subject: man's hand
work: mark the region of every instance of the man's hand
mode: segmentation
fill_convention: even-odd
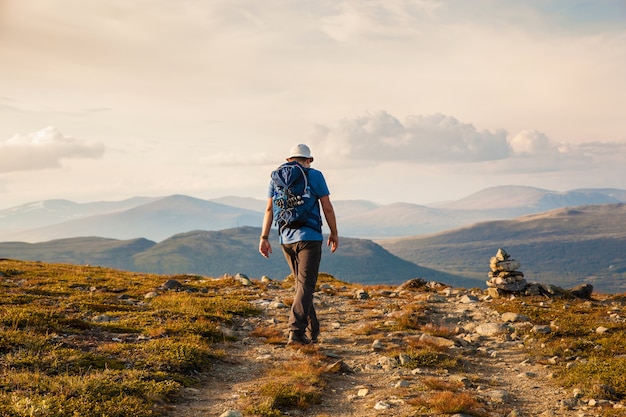
[[[271,254],[272,250],[271,245],[268,239],[261,239],[259,245],[259,251],[264,258],[269,258],[269,254]]]
[[[338,235],[336,234],[330,234],[328,238],[327,245],[328,246],[330,247],[331,253],[334,253],[336,250],[338,246]]]

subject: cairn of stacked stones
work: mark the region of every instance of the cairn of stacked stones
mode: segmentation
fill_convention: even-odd
[[[486,282],[489,288],[493,292],[499,293],[504,292],[523,292],[526,288],[528,284],[524,278],[524,274],[519,270],[521,263],[515,260],[503,249],[499,247],[497,254],[490,259],[490,271],[488,275],[490,279]]]

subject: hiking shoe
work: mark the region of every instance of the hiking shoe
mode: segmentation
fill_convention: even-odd
[[[313,333],[307,330],[306,335],[310,340],[312,344],[313,343],[314,344],[319,342],[319,332]]]
[[[291,331],[290,330],[288,339],[287,344],[288,345],[294,344],[307,345],[311,344],[311,340],[302,332],[295,331]]]

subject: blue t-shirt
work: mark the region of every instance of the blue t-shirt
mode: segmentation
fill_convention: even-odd
[[[307,177],[308,183],[312,197],[316,199],[316,202],[308,216],[321,223],[321,216],[319,198],[330,195],[325,179],[320,171],[309,167]],[[280,243],[283,244],[293,243],[301,241],[323,241],[322,233],[304,225],[303,227],[295,229],[284,228],[279,235]],[[268,198],[272,198],[275,191],[275,185],[273,181],[270,181],[268,192]]]

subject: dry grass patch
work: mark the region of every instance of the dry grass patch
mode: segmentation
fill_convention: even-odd
[[[499,312],[512,311],[529,316],[533,324],[551,324],[552,332],[545,334],[538,334],[527,331],[520,331],[525,341],[529,354],[535,356],[538,362],[548,364],[556,369],[556,381],[565,387],[582,389],[585,394],[591,397],[616,401],[622,401],[626,396],[626,375],[623,371],[626,367],[626,321],[624,315],[625,302],[624,297],[598,295],[592,300],[545,299],[527,297],[523,299],[500,301],[494,305]],[[607,330],[603,332],[596,332],[601,327]]]
[[[402,352],[393,352],[397,358],[401,354],[405,355],[410,359],[401,366],[413,369],[419,367],[428,367],[447,370],[456,369],[462,366],[462,362],[457,358],[451,355],[443,349],[428,345],[421,345],[423,346],[414,347]]]
[[[319,290],[319,286],[323,284],[327,284],[337,289],[343,290],[344,289],[355,288],[356,285],[345,282],[339,280],[330,274],[322,272],[318,274],[316,289]],[[295,282],[293,274],[290,274],[282,281],[281,286],[284,288],[288,288],[294,286]]]
[[[212,341],[225,338],[219,329],[237,316],[250,316],[259,312],[245,300],[253,296],[253,291],[236,285],[223,292],[224,281],[185,276],[178,277],[185,287],[183,291],[158,291],[156,298],[144,299],[144,294],[155,290],[172,277],[126,272],[106,268],[5,260],[0,261],[0,416],[13,416],[97,417],[106,416],[161,416],[167,413],[169,403],[177,399],[180,388],[198,382],[197,374],[208,371],[212,362],[224,353],[212,349]]]
[[[380,332],[381,331],[380,326],[376,323],[366,322],[361,325],[355,329],[354,328],[353,334],[358,335],[370,336]]]
[[[419,330],[422,326],[425,320],[426,316],[424,311],[426,307],[422,304],[417,304],[413,303],[403,306],[391,314],[400,330]]]
[[[626,368],[626,357],[591,357],[585,360],[580,361],[570,368],[566,370],[562,370],[558,377],[560,381],[564,386],[582,388],[587,396],[594,398],[618,401],[623,400],[626,396],[626,375],[624,371]]]
[[[424,377],[421,381],[427,388],[431,390],[444,391],[457,391],[464,388],[464,384],[459,381],[447,381],[443,379],[434,377]]]
[[[284,297],[281,301],[287,306],[288,306],[290,309],[293,303],[294,298],[292,297]]]
[[[259,391],[261,398],[259,404],[248,407],[247,413],[268,417],[282,416],[285,411],[292,409],[304,410],[312,405],[320,402],[325,384],[323,377],[324,367],[318,362],[316,357],[312,356],[287,363],[272,370],[267,376],[268,382],[260,386]]]
[[[479,417],[485,417],[488,415],[478,400],[470,394],[465,392],[441,391],[425,394],[407,401],[408,403],[417,407],[420,412],[425,412],[443,414],[451,414],[462,413],[468,415]]]
[[[429,335],[436,336],[446,338],[450,338],[455,336],[455,330],[447,326],[439,325],[431,323],[428,323],[420,327],[420,330],[424,333],[431,334]]]
[[[283,344],[285,341],[285,337],[282,331],[275,327],[259,327],[254,328],[250,335],[259,338],[264,339],[266,344],[274,344],[272,345]]]

